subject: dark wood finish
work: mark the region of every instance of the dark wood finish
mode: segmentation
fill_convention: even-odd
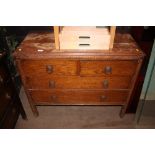
[[[119,61],[115,60],[117,61],[82,61],[81,64],[81,70],[80,75],[83,76],[109,76],[107,75],[112,76],[133,76],[135,72],[137,64],[137,61]]]
[[[40,33],[29,33],[25,39],[17,49],[14,55],[16,59],[17,64],[22,80],[23,84],[31,106],[32,110],[35,115],[38,115],[38,112],[36,108],[37,105],[122,105],[122,109],[121,116],[124,116],[125,112],[127,108],[132,95],[133,90],[134,86],[144,55],[132,38],[129,34],[116,34],[115,41],[113,49],[109,50],[59,50],[55,49],[53,33],[45,32]]]
[[[58,90],[54,91],[50,90],[51,91],[30,91],[31,96],[35,104],[38,105],[39,102],[39,105],[53,105],[57,104],[64,105],[123,105],[126,101],[128,93],[128,91],[115,91],[109,90],[111,91],[91,90],[93,91],[80,90],[76,91],[72,90]]]
[[[42,76],[34,78],[32,77],[28,77],[26,76],[25,78],[28,89],[129,89],[131,84],[131,79],[133,79],[129,76],[125,76],[115,77],[117,76],[111,77],[89,77],[71,76],[63,76],[65,77],[59,76]]]
[[[40,74],[42,76],[47,76],[47,74],[56,75],[76,75],[77,65],[76,66],[77,62],[75,61],[70,61],[60,60],[62,61],[56,60],[52,60],[46,59],[48,60],[29,60],[23,61],[21,62],[21,66],[23,69],[25,74],[27,75],[34,76],[38,76],[39,78]]]
[[[123,106],[120,113],[120,117],[123,117],[124,116],[128,106],[128,104],[126,104],[129,103],[132,98],[132,94],[135,86],[137,76],[138,76],[142,63],[142,59],[141,58],[138,62],[137,68],[136,69],[136,73],[135,73],[133,78],[132,81],[132,86],[129,93],[127,101],[128,102]]]
[[[35,33],[32,33],[28,34],[24,41],[21,44],[17,49],[14,55],[17,59],[26,60],[35,60],[40,59],[38,60],[49,59],[71,59],[69,60],[77,59],[98,60],[136,60],[144,57],[144,55],[140,48],[137,45],[131,36],[132,35],[126,34],[116,34],[114,46],[112,50],[61,50],[56,50],[54,44],[54,40],[53,33],[47,32],[40,32]],[[37,50],[42,50],[41,52]]]
[[[15,125],[19,115],[20,114],[22,115],[23,119],[25,119],[27,118],[25,112],[23,108],[17,92],[14,85],[10,75],[9,71],[7,67],[5,54],[3,54],[3,55],[0,59],[0,128],[6,129],[7,128],[14,128]]]
[[[34,116],[38,116],[39,114],[37,109],[33,102],[33,101],[28,91],[28,87],[27,87],[25,79],[25,75],[21,67],[21,63],[19,62],[22,62],[18,60],[16,61],[17,63],[18,70],[20,74],[23,81],[22,80],[23,84],[23,87],[24,85],[25,92],[28,98],[31,108],[31,109],[33,112]]]

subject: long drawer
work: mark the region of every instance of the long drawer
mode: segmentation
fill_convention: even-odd
[[[39,90],[41,91],[34,91],[34,90],[29,92],[34,102],[34,104],[39,105],[72,105],[70,104],[77,105],[83,105],[81,104],[88,105],[123,105],[126,101],[128,93],[128,91],[100,91],[96,90],[88,91],[77,91],[79,90],[73,91],[74,90],[66,91],[61,90],[53,91],[45,91]]]
[[[57,76],[49,76],[49,75],[45,77],[41,76],[37,78],[31,77],[26,77],[26,83],[28,88],[31,89],[129,89],[130,87],[131,81],[131,77],[127,76],[117,77],[89,77],[71,76],[63,76],[65,77]]]
[[[47,74],[54,75],[76,75],[77,69],[77,63],[76,61],[62,60],[51,60],[47,59],[49,60],[25,60],[21,61],[21,67],[23,70],[25,74],[25,75],[34,76],[34,79],[37,75],[37,77],[44,76],[49,75]]]
[[[137,63],[137,61],[81,61],[80,65],[81,67],[80,75],[83,76],[133,76],[134,72],[135,74]]]

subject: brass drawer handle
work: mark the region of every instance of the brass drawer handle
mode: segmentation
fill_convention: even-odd
[[[103,71],[105,74],[111,74],[112,72],[112,67],[110,66],[106,66]]]
[[[103,96],[100,97],[101,102],[102,101],[104,101],[108,98],[107,97],[103,95]]]
[[[46,67],[46,71],[48,74],[53,73],[53,66],[51,65],[47,65]]]
[[[49,81],[49,88],[55,88],[55,82],[53,81]]]
[[[108,88],[109,86],[109,81],[108,80],[104,80],[103,82],[103,86],[104,88]]]

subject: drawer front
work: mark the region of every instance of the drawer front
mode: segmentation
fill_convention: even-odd
[[[107,28],[103,28],[89,27],[91,28],[83,27],[78,27],[74,28],[70,27],[64,27],[60,34],[59,33],[60,47],[62,49],[109,49],[110,40],[110,36],[109,31]],[[77,30],[72,30],[75,29]]]
[[[83,76],[133,76],[133,75],[135,72],[137,64],[137,61],[81,61],[80,66],[81,66],[81,70],[80,75]]]
[[[91,91],[31,91],[30,93],[35,105],[69,105],[73,104],[74,105],[123,105],[126,101],[128,93],[128,91],[100,91],[95,90]]]
[[[29,89],[129,89],[130,87],[131,81],[130,83],[131,79],[128,75],[128,77],[90,77],[69,76],[63,77],[52,76],[52,77],[47,76],[49,77],[33,78],[33,77],[31,78],[27,77],[26,80],[27,85]]]
[[[51,75],[76,75],[77,71],[77,63],[76,61],[60,60],[24,60],[21,62],[21,66],[25,74],[26,75],[30,75],[36,77]]]
[[[93,36],[100,35],[109,35],[109,31],[108,28],[104,27],[105,28],[101,27],[103,28],[95,27],[96,26],[92,27],[89,27],[85,26],[87,27],[83,26],[85,27],[81,26],[83,27],[76,26],[74,27],[70,26],[66,26],[68,27],[64,27],[61,32],[60,35],[76,36],[77,35],[95,35]]]
[[[85,43],[91,43],[91,44],[95,42],[95,44],[99,43],[103,44],[106,43],[110,43],[110,35],[60,35],[60,44],[63,42],[70,42]]]
[[[63,49],[109,49],[110,39],[110,35],[88,35],[84,34],[86,35],[60,35],[60,48]]]
[[[62,41],[60,44],[60,48],[63,49],[100,49],[105,50],[109,49],[109,43],[111,42],[105,42],[104,43],[100,42],[102,43],[98,42],[83,41],[74,41],[76,42],[72,41]]]

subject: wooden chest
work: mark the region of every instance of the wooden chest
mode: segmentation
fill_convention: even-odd
[[[15,53],[16,62],[22,79],[22,81],[32,109],[35,115],[39,115],[36,106],[39,105],[122,105],[121,116],[125,114],[128,105],[132,96],[134,85],[141,66],[144,55],[132,38],[129,34],[116,34],[114,48],[110,50],[58,50],[54,48],[54,37],[52,32],[37,32],[28,34],[26,38],[18,48]]]

